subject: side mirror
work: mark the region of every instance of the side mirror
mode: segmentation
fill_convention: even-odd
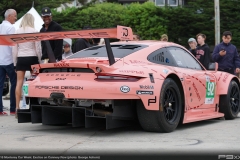
[[[209,66],[209,70],[216,71],[214,72],[218,71],[218,63],[216,62],[214,63],[210,63]]]

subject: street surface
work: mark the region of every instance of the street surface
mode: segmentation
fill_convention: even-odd
[[[204,154],[207,153],[216,154],[216,160],[218,154],[236,154],[240,155],[240,118],[231,121],[217,119],[187,124],[178,127],[174,132],[165,134],[157,133],[145,132],[138,126],[122,128],[118,129],[106,130],[102,128],[93,128],[89,129],[81,128],[73,128],[70,126],[48,126],[40,124],[36,124],[26,123],[18,124],[14,116],[0,116],[0,153],[19,153],[24,154],[35,153],[39,154],[42,153],[46,154],[65,155],[77,154],[82,155],[103,155],[107,153],[130,154],[135,153],[139,155],[145,155],[151,153],[167,153],[171,154],[192,153]],[[9,107],[9,100],[4,100],[4,106]]]

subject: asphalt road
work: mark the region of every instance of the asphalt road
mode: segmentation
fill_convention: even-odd
[[[84,129],[86,128],[73,128],[70,126],[48,126],[40,124],[34,124],[28,123],[18,124],[14,116],[0,116],[0,155],[6,153],[16,153],[27,154],[31,153],[38,154],[42,153],[45,154],[66,155],[77,154],[84,156],[85,155],[103,155],[109,153],[115,154],[115,153],[127,155],[130,154],[144,155],[151,154],[177,154],[194,153],[203,154],[207,153],[216,154],[216,160],[218,154],[240,154],[240,114],[237,119],[229,121],[217,119],[187,124],[180,126],[172,133],[153,133],[143,131],[140,126],[129,127],[109,130],[98,128]],[[4,105],[9,108],[9,100],[4,100]]]

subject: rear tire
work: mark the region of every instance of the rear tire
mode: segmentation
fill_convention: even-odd
[[[178,125],[180,120],[182,109],[182,101],[179,88],[174,80],[170,78],[167,78],[164,82],[161,89],[160,98],[159,111],[156,111],[146,110],[141,100],[140,99],[137,103],[137,111],[138,117],[140,124],[144,130],[152,132],[164,132],[166,133],[174,131]]]
[[[224,95],[220,96],[219,111],[222,113],[224,113],[224,116],[226,120],[230,120],[235,119],[238,115],[240,108],[240,97],[239,88],[238,84],[234,81],[232,80],[229,85],[228,90],[228,91],[227,95]]]

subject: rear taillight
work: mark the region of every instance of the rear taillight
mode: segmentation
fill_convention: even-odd
[[[130,76],[122,75],[112,74],[96,73],[95,75],[98,77],[94,80],[105,81],[137,81],[141,78],[140,77]]]

